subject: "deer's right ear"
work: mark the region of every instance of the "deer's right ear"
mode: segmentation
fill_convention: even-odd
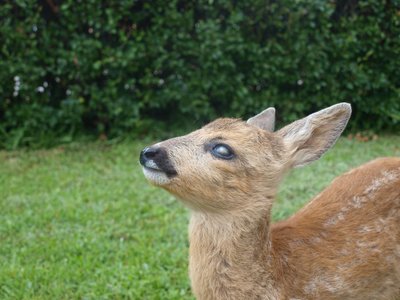
[[[248,119],[247,122],[249,124],[258,127],[267,131],[272,132],[274,131],[275,123],[275,108],[271,107],[266,109],[257,115]]]
[[[347,103],[339,103],[310,115],[307,117],[294,122],[281,129],[277,132],[283,139],[288,148],[292,167],[296,167],[305,165],[319,158],[331,147],[332,147],[343,131],[351,115],[351,105]]]

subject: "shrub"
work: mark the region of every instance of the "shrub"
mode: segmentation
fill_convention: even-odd
[[[42,137],[50,137],[53,143],[83,132],[114,137],[130,133],[141,135],[153,130],[155,120],[167,128],[178,127],[188,121],[202,123],[221,115],[248,116],[267,106],[275,106],[282,121],[287,122],[318,109],[340,101],[347,101],[353,104],[352,128],[381,130],[398,126],[400,118],[400,92],[398,82],[400,75],[400,22],[398,13],[400,6],[397,0],[339,0],[335,2],[322,0],[181,1],[146,0],[109,2],[97,0],[79,1],[66,0],[19,0],[0,3],[0,56],[0,144],[4,147],[16,147],[20,145],[32,145]]]

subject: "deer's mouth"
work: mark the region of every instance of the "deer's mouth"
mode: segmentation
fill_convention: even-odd
[[[147,160],[142,163],[141,161],[141,163],[143,167],[152,171],[163,172],[163,170],[156,164],[154,160]]]

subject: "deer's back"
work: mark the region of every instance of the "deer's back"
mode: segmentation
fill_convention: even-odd
[[[354,169],[335,179],[332,184],[295,215],[285,221],[279,222],[272,227],[272,246],[276,264],[277,276],[285,279],[281,282],[285,291],[293,291],[286,296],[313,299],[400,299],[400,158],[381,158]]]

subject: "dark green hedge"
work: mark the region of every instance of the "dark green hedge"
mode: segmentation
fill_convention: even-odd
[[[154,0],[150,1],[52,0],[8,0],[0,3],[0,145],[8,147],[33,144],[43,137],[51,137],[55,142],[85,131],[96,135],[119,136],[127,133],[145,134],[163,126],[201,123],[221,115],[248,116],[267,106],[277,107],[280,120],[286,122],[336,102],[347,101],[353,103],[354,113],[351,125],[353,128],[378,130],[397,127],[400,117],[400,0],[336,0],[214,1]]]

